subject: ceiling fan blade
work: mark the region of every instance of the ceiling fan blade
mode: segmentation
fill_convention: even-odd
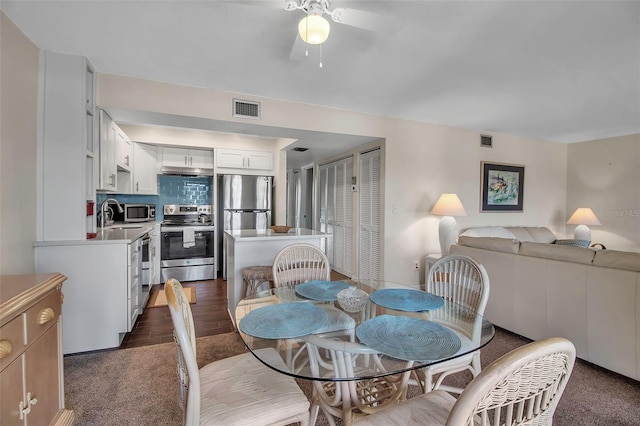
[[[380,32],[389,34],[397,32],[403,23],[400,18],[393,16],[379,13],[347,8],[335,8],[331,14],[333,21],[339,23],[363,29],[374,32]]]
[[[291,49],[290,56],[290,60],[295,61],[300,61],[306,58],[307,54],[307,49],[308,47],[306,43],[301,39],[300,35],[296,32],[296,37]]]
[[[224,3],[228,3],[244,5],[253,6],[273,8],[284,10],[295,10],[297,3],[293,0],[288,1],[286,0],[218,0]]]

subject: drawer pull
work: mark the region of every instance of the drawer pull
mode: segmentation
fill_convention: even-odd
[[[52,308],[48,307],[48,308],[43,309],[40,313],[38,317],[38,324],[41,325],[45,324],[55,318],[55,314]]]
[[[3,339],[4,340],[0,340],[0,359],[2,359],[8,356],[12,351],[12,346],[9,340]]]

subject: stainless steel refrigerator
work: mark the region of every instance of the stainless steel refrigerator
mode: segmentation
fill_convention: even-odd
[[[221,271],[224,278],[226,278],[226,258],[223,245],[224,230],[256,229],[261,230],[269,228],[272,224],[272,186],[273,178],[269,176],[221,175],[218,179],[218,222],[217,226],[218,232],[218,254],[222,253]]]

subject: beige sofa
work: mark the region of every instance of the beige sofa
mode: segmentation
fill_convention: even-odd
[[[490,277],[490,296],[485,312],[486,318],[498,326],[535,340],[552,336],[566,337],[575,343],[579,358],[640,381],[640,253],[592,249],[551,244],[555,238],[548,228],[506,228],[515,238],[503,235],[499,238],[460,236],[457,244],[451,247],[451,254],[464,254],[472,256],[484,265]]]

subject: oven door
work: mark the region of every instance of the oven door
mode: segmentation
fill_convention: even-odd
[[[196,265],[213,264],[214,256],[213,235],[213,231],[194,231],[195,245],[187,248],[184,247],[183,240],[183,232],[181,231],[166,231],[162,232],[161,251],[161,267],[187,266]]]

